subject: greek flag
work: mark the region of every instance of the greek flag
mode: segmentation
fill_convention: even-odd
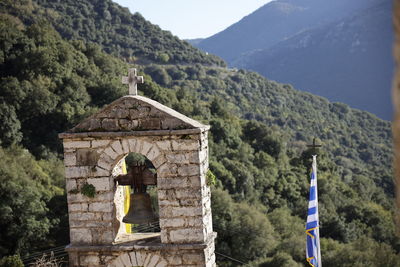
[[[321,260],[320,246],[319,235],[319,226],[318,205],[317,182],[317,174],[316,155],[313,155],[313,159],[311,177],[310,192],[307,221],[306,226],[306,232],[307,236],[306,245],[306,257],[307,261],[311,266],[316,267],[322,267]]]

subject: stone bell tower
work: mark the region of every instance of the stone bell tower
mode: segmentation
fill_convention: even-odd
[[[66,132],[59,135],[63,142],[71,244],[67,248],[71,266],[215,266],[214,241],[217,234],[213,232],[210,203],[210,190],[206,182],[206,173],[208,169],[208,142],[207,135],[209,127],[187,117],[153,100],[137,95],[130,95],[120,98]],[[128,233],[122,219],[124,215],[124,200],[122,187],[115,182],[115,177],[123,173],[121,166],[125,157],[132,152],[142,154],[149,159],[157,171],[157,188],[159,211],[159,220],[161,232],[152,234]],[[143,80],[135,76],[134,79],[124,78],[128,83]]]

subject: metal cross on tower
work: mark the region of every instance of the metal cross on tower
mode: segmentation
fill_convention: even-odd
[[[122,83],[124,84],[128,84],[129,86],[129,95],[137,95],[137,84],[140,83],[144,83],[144,79],[143,76],[137,76],[137,70],[134,68],[130,68],[129,71],[128,76],[123,76],[122,79]]]
[[[316,148],[319,148],[323,146],[319,144],[316,144],[316,140],[317,139],[313,138],[313,143],[309,145],[306,146],[309,147],[313,149],[314,153],[316,152]]]

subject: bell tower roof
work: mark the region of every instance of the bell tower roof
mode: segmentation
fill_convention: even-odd
[[[64,133],[60,134],[60,138],[78,136],[89,135],[97,135],[101,133],[119,133],[123,132],[127,134],[132,133],[138,134],[140,132],[158,132],[166,134],[171,131],[178,132],[185,130],[189,133],[193,133],[208,130],[209,126],[192,119],[170,108],[155,101],[145,97],[137,95],[128,95],[118,99],[112,103],[106,106],[98,112],[89,117],[71,129]]]

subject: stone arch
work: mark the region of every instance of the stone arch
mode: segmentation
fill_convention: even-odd
[[[137,153],[142,155],[152,162],[153,166],[158,170],[158,168],[166,163],[167,159],[163,154],[159,146],[157,146],[157,139],[146,137],[130,137],[126,138],[121,138],[110,140],[104,148],[98,151],[100,155],[97,164],[96,168],[100,168],[106,172],[108,177],[114,177],[122,173],[118,167],[129,153]],[[114,224],[114,240],[117,241],[121,239],[126,232],[125,224],[121,221],[124,215],[124,200],[122,188],[116,187],[112,191],[113,195],[112,198],[114,209],[113,216]],[[167,143],[168,146],[169,141],[165,140],[166,141],[158,141],[159,144]]]
[[[164,155],[161,153],[160,148],[153,140],[143,140],[137,137],[130,137],[132,138],[119,139],[111,140],[109,143],[100,153],[99,159],[96,166],[106,171],[111,175],[114,168],[124,157],[130,153],[136,153],[141,154],[145,156],[151,161],[156,169],[163,165],[167,161]]]

